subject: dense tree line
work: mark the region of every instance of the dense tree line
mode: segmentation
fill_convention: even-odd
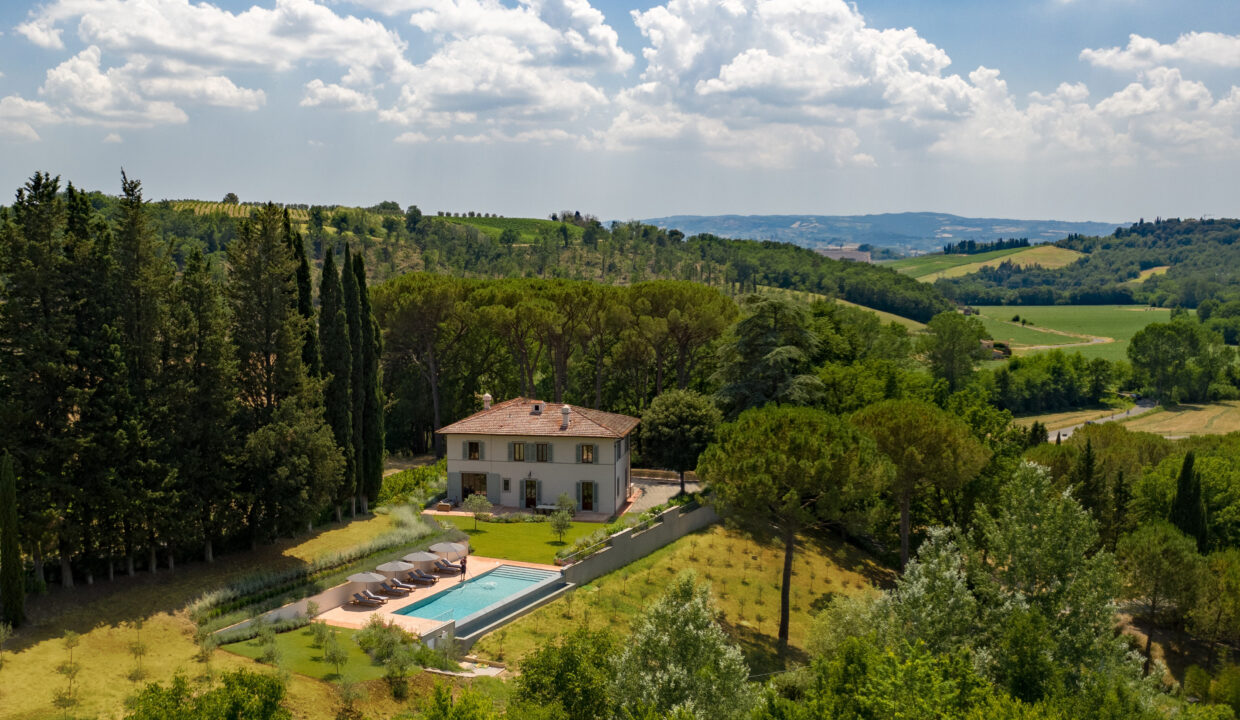
[[[17,480],[16,525],[22,555],[30,561],[26,582],[36,590],[53,578],[66,587],[144,566],[151,571],[191,555],[211,560],[218,549],[260,543],[307,528],[334,504],[377,494],[382,453],[378,358],[381,354],[361,257],[345,264],[348,335],[320,344],[303,241],[283,210],[269,203],[239,223],[221,255],[161,239],[157,210],[143,200],[141,184],[122,175],[122,198],[98,211],[93,197],[40,172],[18,190],[13,207],[0,210],[0,406],[3,417],[3,449],[11,455]],[[328,411],[354,416],[349,436],[335,435],[325,413],[324,386],[335,383],[335,374],[324,375],[319,358],[344,355],[355,369],[347,395],[327,395]],[[344,457],[361,458],[346,468]]]
[[[1160,219],[1153,222],[1141,221],[1106,237],[1069,236],[1055,245],[1085,253],[1076,263],[1057,269],[1003,263],[960,278],[940,279],[935,284],[951,298],[969,304],[1043,305],[1048,304],[1114,304],[1145,303],[1158,306],[1192,308],[1209,299],[1224,301],[1240,298],[1240,229],[1240,219]],[[1167,271],[1140,279],[1142,271],[1167,267]]]
[[[943,246],[943,254],[976,254],[1000,250],[1023,248],[1031,246],[1028,238],[999,239],[991,242],[978,242],[974,240],[963,240],[956,243],[948,243]]]

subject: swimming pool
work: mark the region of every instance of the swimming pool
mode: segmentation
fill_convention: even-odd
[[[395,614],[442,621],[455,620],[460,627],[464,621],[500,605],[507,605],[507,601],[540,586],[558,585],[561,581],[560,573],[551,571],[507,565],[503,565],[462,583],[450,589],[395,611]]]

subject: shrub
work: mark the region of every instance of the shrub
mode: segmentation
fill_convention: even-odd
[[[420,505],[424,499],[444,490],[446,486],[446,460],[441,460],[435,464],[406,469],[383,478],[377,501],[377,505]]]

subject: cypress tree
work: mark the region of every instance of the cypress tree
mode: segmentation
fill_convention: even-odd
[[[1190,450],[1185,456],[1177,482],[1176,494],[1172,502],[1168,520],[1186,535],[1195,539],[1199,551],[1204,552],[1207,546],[1208,536],[1205,506],[1202,495],[1200,479],[1194,468],[1194,453]]]
[[[319,343],[313,322],[312,280],[310,267],[301,233],[292,229],[289,211],[284,209],[284,231],[289,245],[297,262],[296,276],[298,313],[306,320],[302,356],[303,362],[309,375],[313,377],[321,376],[321,367]]]
[[[383,441],[381,381],[378,361],[381,353],[381,334],[372,311],[367,284],[363,258],[358,254],[353,257],[353,268],[359,292],[359,312],[362,335],[361,342],[363,369],[362,387],[364,392],[363,407],[362,445],[359,447],[362,483],[362,510],[367,512],[369,499],[378,496],[382,480]]]
[[[1096,461],[1092,446],[1092,440],[1087,440],[1086,445],[1078,459],[1073,471],[1073,486],[1081,504],[1099,520],[1104,506],[1104,494],[1101,481],[1096,471]]]
[[[0,460],[0,610],[4,621],[13,626],[18,626],[25,620],[24,607],[25,593],[18,535],[18,516],[15,478],[11,456],[6,453]]]
[[[364,481],[361,469],[364,444],[363,439],[363,428],[365,405],[365,394],[363,385],[364,371],[364,359],[362,349],[362,324],[360,312],[360,300],[356,274],[351,271],[352,263],[349,247],[346,245],[341,266],[342,288],[347,326],[351,361],[350,390],[352,430],[351,441],[354,464],[353,468],[354,504],[351,514],[356,514],[356,502],[362,496],[364,489]]]
[[[344,309],[341,283],[336,268],[333,252],[327,252],[324,259],[320,290],[319,338],[321,343],[322,370],[326,381],[324,400],[327,421],[332,430],[333,437],[345,460],[345,476],[333,497],[337,521],[341,521],[341,506],[354,495],[354,457],[352,441],[352,416],[351,393],[352,364],[347,322]]]

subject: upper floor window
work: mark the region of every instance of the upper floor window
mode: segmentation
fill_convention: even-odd
[[[549,462],[549,444],[545,443],[537,443],[535,447],[536,453],[536,462]]]
[[[595,446],[591,444],[584,444],[581,449],[581,463],[590,464],[594,463],[594,450]]]
[[[513,443],[513,460],[522,462],[525,461],[525,444],[521,442]]]
[[[468,442],[467,451],[467,459],[472,460],[476,460],[480,459],[480,443],[472,441]]]

